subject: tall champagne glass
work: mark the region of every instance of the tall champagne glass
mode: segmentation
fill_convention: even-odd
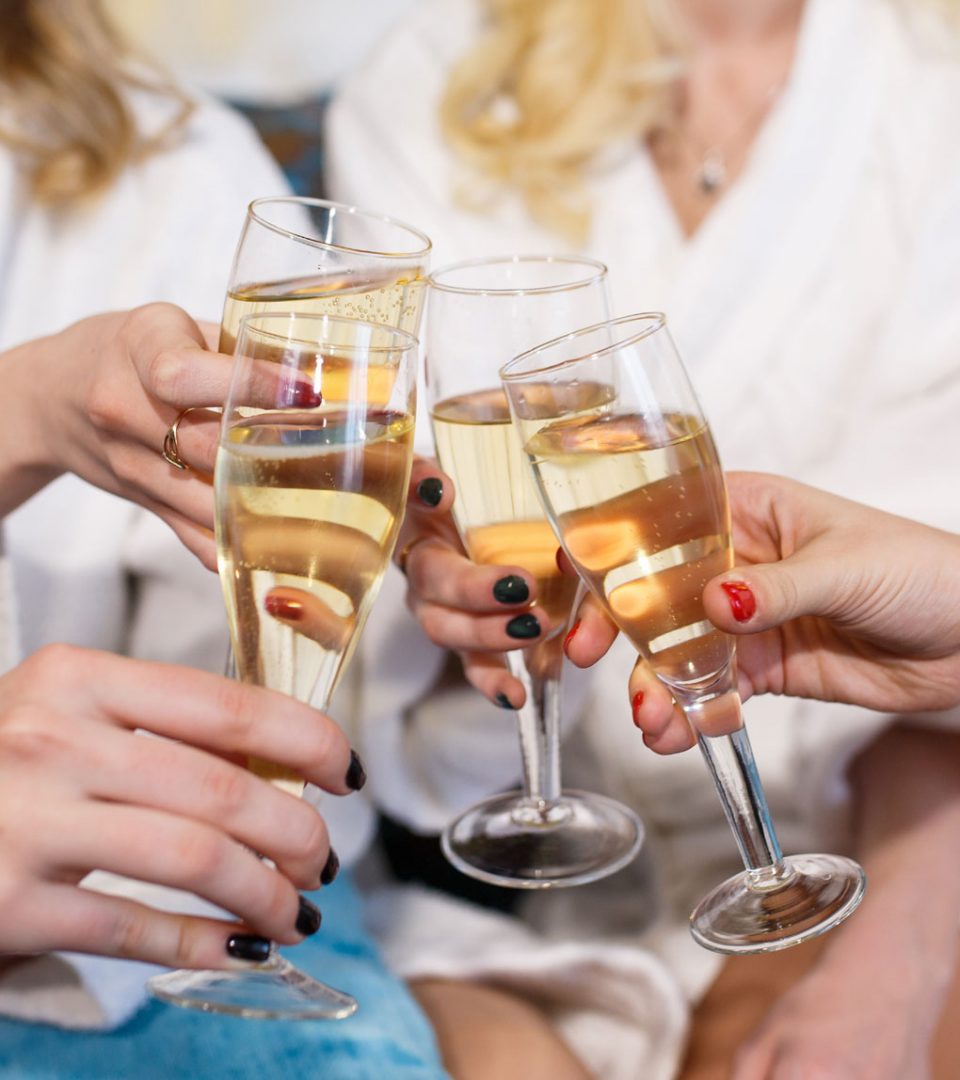
[[[393,326],[417,335],[422,314],[431,245],[428,237],[413,227],[371,211],[324,200],[300,197],[271,197],[254,200],[249,206],[230,273],[221,327],[220,352],[232,353],[241,316],[278,310],[324,313]]]
[[[453,477],[457,489],[453,515],[468,555],[479,564],[521,566],[538,581],[537,609],[549,617],[554,633],[507,654],[507,664],[526,689],[526,703],[518,710],[524,791],[497,795],[468,810],[445,830],[442,842],[446,857],[464,873],[495,884],[531,888],[581,884],[615,872],[635,856],[641,841],[641,828],[634,813],[604,796],[561,789],[559,755],[563,631],[575,599],[576,581],[561,574],[555,559],[557,543],[531,482],[498,375],[498,368],[516,352],[585,321],[607,317],[606,268],[593,260],[539,256],[484,259],[455,265],[431,275],[425,347],[426,380],[435,444],[441,467]],[[519,617],[517,630],[531,629],[527,615]]]
[[[232,385],[224,411],[215,474],[216,528],[219,566],[239,678],[326,707],[356,644],[392,553],[403,514],[412,460],[417,340],[402,330],[333,316],[288,312],[244,316],[239,322]],[[150,991],[167,1002],[208,1011],[285,1019],[345,1017],[356,1011],[356,1000],[301,973],[274,949],[268,961],[241,971],[173,972],[151,980]],[[304,613],[304,632],[269,615],[268,595],[294,601]],[[299,776],[265,762],[251,761],[251,769],[299,795],[303,785]]]
[[[782,856],[741,716],[733,639],[715,630],[702,609],[705,582],[733,565],[730,519],[723,475],[711,435],[661,314],[641,314],[590,327],[534,348],[504,366],[501,375],[531,471],[556,534],[583,579],[674,696],[695,731],[747,869],[714,889],[691,914],[691,930],[698,943],[722,953],[751,953],[785,948],[836,926],[858,906],[866,883],[861,867],[849,859],[828,855]],[[597,398],[597,406],[583,410],[585,387]]]

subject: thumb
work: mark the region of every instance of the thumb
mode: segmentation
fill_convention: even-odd
[[[732,634],[754,633],[772,628],[805,615],[829,616],[836,607],[838,599],[842,599],[845,571],[838,561],[830,559],[816,559],[795,555],[778,562],[734,569],[713,579],[707,584],[703,596],[704,608],[708,617],[719,629]]]

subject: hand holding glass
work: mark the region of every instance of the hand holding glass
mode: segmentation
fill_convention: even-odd
[[[324,315],[280,312],[240,320],[231,390],[225,406],[215,476],[216,524],[219,565],[239,678],[327,707],[367,618],[392,553],[403,514],[412,460],[417,341],[402,330]],[[209,1011],[288,1019],[344,1017],[356,1010],[354,999],[303,974],[276,952],[264,963],[244,971],[176,972],[151,980],[151,992],[168,1002]],[[269,613],[278,598],[310,608],[310,635]],[[299,794],[304,784],[296,774],[253,760],[253,770]]]
[[[536,347],[507,364],[500,372],[531,470],[555,531],[584,581],[670,690],[696,732],[747,869],[710,893],[691,914],[691,933],[700,944],[724,953],[751,953],[788,947],[836,926],[856,908],[864,892],[862,868],[847,858],[825,855],[782,857],[741,717],[733,639],[717,631],[703,613],[702,592],[708,580],[733,566],[729,513],[722,471],[709,429],[661,315],[647,313],[596,325]],[[585,392],[599,403],[588,411],[581,407]]]

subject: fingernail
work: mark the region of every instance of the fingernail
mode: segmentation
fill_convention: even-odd
[[[443,485],[441,479],[434,477],[428,477],[421,481],[417,488],[417,494],[421,501],[432,508],[437,506],[443,498]]]
[[[284,388],[283,396],[285,405],[309,408],[316,407],[322,404],[323,400],[321,392],[308,383],[304,382],[298,382]]]
[[[582,620],[578,619],[574,624],[566,635],[563,644],[563,650],[565,652],[578,631],[581,625]]]
[[[631,706],[634,722],[636,722],[638,712],[642,705],[644,700],[644,695],[642,691],[638,691],[631,700]]]
[[[366,782],[366,773],[362,763],[355,751],[351,750],[350,764],[346,774],[345,782],[350,789],[354,791],[360,790]]]
[[[750,620],[756,612],[756,599],[748,585],[742,582],[723,582],[720,586],[727,595],[733,616],[739,622],[745,622]]]
[[[558,570],[562,573],[564,572],[564,565],[562,560],[563,552],[563,548],[557,547],[555,554],[555,562]]]
[[[541,627],[539,621],[533,614],[525,613],[512,619],[506,626],[506,632],[511,638],[524,640],[536,637],[541,633]]]
[[[298,621],[303,618],[304,608],[302,602],[295,600],[268,594],[264,601],[264,608],[270,615],[290,621]]]
[[[329,885],[336,879],[341,864],[335,851],[331,847],[327,859],[321,872],[320,879],[322,885]]]
[[[496,695],[496,702],[501,708],[513,710],[512,704],[509,699],[504,693],[501,692]]]
[[[524,602],[529,599],[529,588],[525,580],[518,575],[509,575],[498,580],[493,587],[493,596],[499,602],[505,604],[515,604]]]
[[[262,937],[243,934],[235,934],[228,939],[226,945],[226,951],[232,958],[259,963],[263,963],[269,958],[271,947],[270,941]]]
[[[304,936],[309,936],[317,932],[322,922],[322,916],[319,908],[302,895],[299,899],[299,908],[295,926],[297,932]]]

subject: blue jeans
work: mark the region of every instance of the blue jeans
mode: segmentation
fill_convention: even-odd
[[[149,1002],[122,1028],[108,1032],[74,1032],[0,1019],[0,1077],[22,1080],[168,1080],[189,1076],[205,1080],[269,1080],[276,1077],[304,1080],[436,1080],[446,1079],[429,1023],[401,981],[387,971],[360,922],[361,899],[345,874],[333,885],[310,896],[323,911],[323,926],[317,935],[287,953],[299,967],[358,998],[361,1009],[348,1020],[293,1022],[246,1020],[205,1014]]]

